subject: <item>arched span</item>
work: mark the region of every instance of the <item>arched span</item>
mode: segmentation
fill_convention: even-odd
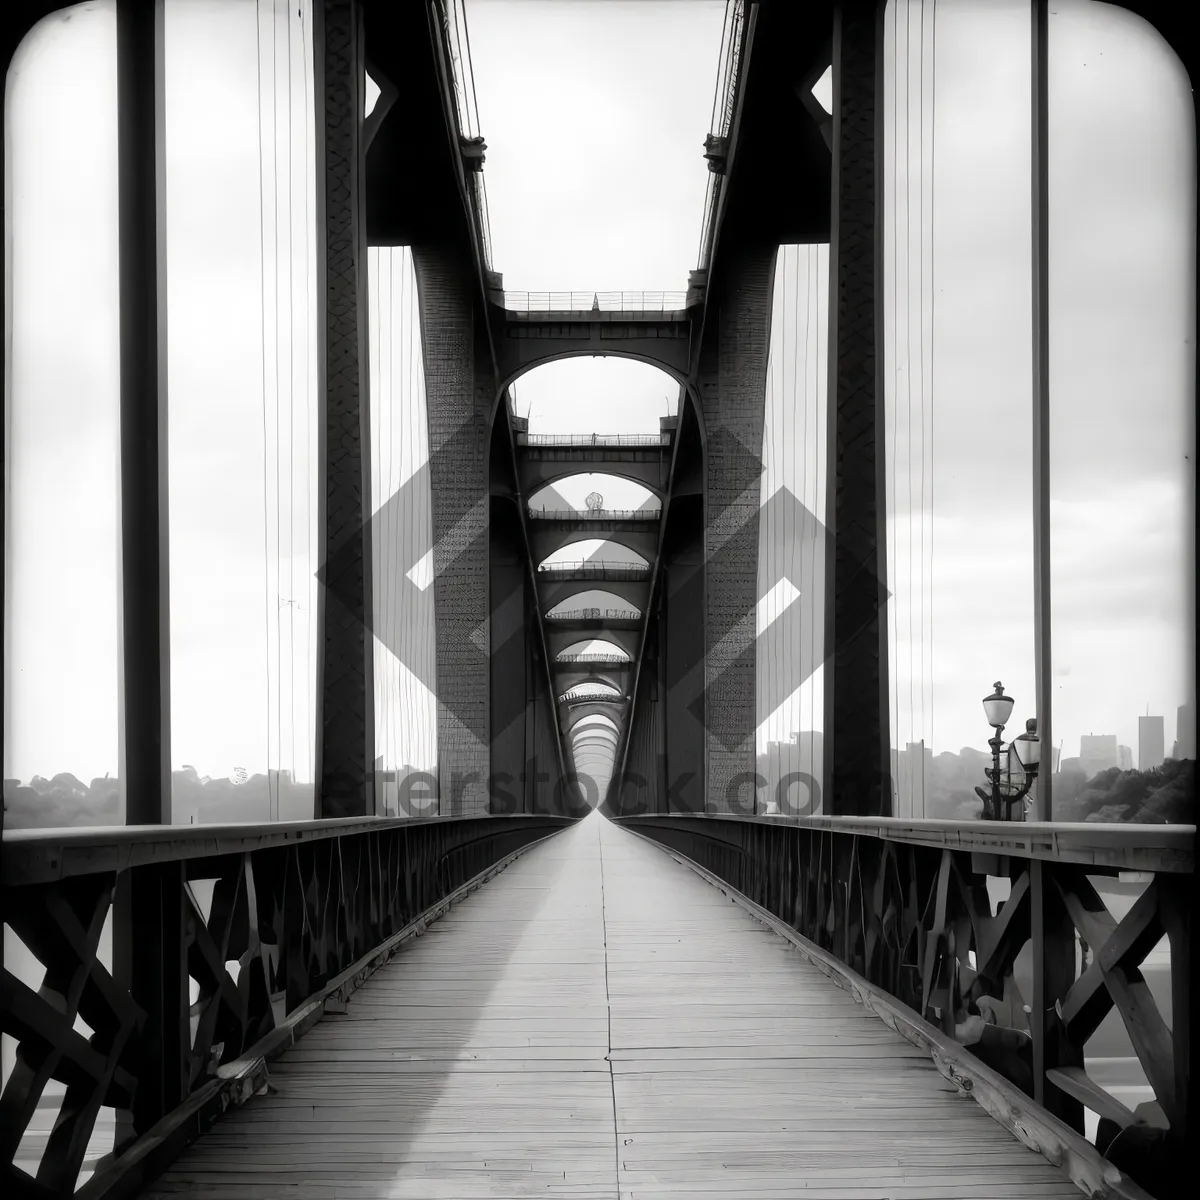
[[[599,700],[569,706],[567,710],[562,717],[561,724],[564,733],[568,735],[586,718],[603,715],[612,719],[611,714],[615,711],[621,711],[622,702],[616,698],[611,698],[607,701]]]
[[[614,685],[597,680],[586,680],[563,690],[560,696],[561,701],[568,704],[602,702],[618,702],[622,700],[621,692]]]
[[[579,718],[572,727],[573,730],[580,730],[594,725],[609,729],[613,734],[620,735],[620,726],[606,713],[599,712]]]
[[[558,564],[582,561],[600,564],[607,563],[636,564],[640,566],[650,566],[650,561],[645,554],[636,549],[626,541],[614,537],[601,539],[591,538],[581,538],[556,549],[540,560],[539,566],[550,566]],[[601,553],[601,550],[610,547],[616,552]],[[579,542],[596,544],[589,546],[580,546]]]
[[[579,654],[610,654],[614,657],[629,661],[631,656],[618,644],[601,635],[595,638],[587,639],[581,639],[563,648],[556,656],[556,661],[565,661],[564,656]]]
[[[640,558],[648,563],[657,552],[660,535],[660,523],[656,520],[618,531],[598,539],[594,531],[587,528],[585,522],[580,522],[578,528],[572,528],[568,522],[548,521],[531,522],[531,549],[540,561],[548,561],[558,556],[574,559],[593,557],[599,548],[592,550],[581,544],[594,542],[619,548],[620,554],[604,554],[604,558],[611,560],[632,561]]]
[[[518,428],[536,440],[538,436],[572,434],[578,437],[589,433],[601,438],[616,435],[658,435],[664,431],[663,419],[676,417],[681,399],[681,390],[677,381],[657,368],[632,360],[608,356],[596,358],[572,359],[546,364],[527,373],[508,388],[511,411],[519,420]]]
[[[628,695],[629,685],[622,686],[621,679],[632,675],[633,662],[617,664],[607,667],[603,667],[597,664],[581,664],[577,666],[558,663],[553,664],[557,686],[562,688],[563,693],[572,692],[579,688],[594,684],[602,684],[614,689],[616,694],[623,698]]]
[[[543,571],[537,573],[537,585],[539,594],[546,609],[551,612],[561,607],[568,611],[574,611],[585,606],[577,598],[588,590],[587,580],[577,578],[555,579],[555,572]],[[615,595],[623,598],[622,602],[626,607],[638,610],[640,605],[646,603],[650,580],[649,575],[639,571],[641,578],[626,580],[606,580],[606,585]]]
[[[600,493],[605,512],[620,511],[635,512],[641,517],[662,515],[661,498],[643,483],[608,470],[596,470],[574,465],[549,480],[539,483],[529,492],[528,507],[534,515],[543,510],[548,513],[565,512],[578,513],[581,518],[587,518],[586,496],[592,492]],[[567,481],[574,481],[568,486],[563,486]]]
[[[638,608],[620,596],[610,591],[592,588],[583,588],[560,600],[547,611],[547,618],[552,623],[555,618],[564,618],[569,614],[580,614],[590,617],[639,620],[642,614]]]
[[[533,360],[522,363],[502,376],[492,407],[493,418],[505,391],[522,377],[539,368],[557,362],[585,358],[614,358],[641,363],[659,370],[681,388],[684,395],[693,396],[693,390],[689,380],[689,365],[686,358],[677,363],[657,359],[651,354],[625,350],[619,351],[606,349],[599,352],[591,346],[583,348],[550,352]]]
[[[581,469],[579,463],[564,463],[562,471],[540,473],[529,502],[531,510],[537,508],[536,498],[548,489],[553,489],[565,480],[575,477],[598,476],[613,479],[642,488],[658,500],[660,509],[667,490],[666,483],[655,480],[651,468],[657,465],[652,463],[629,464],[626,470],[620,462],[604,462],[604,471]],[[645,504],[630,503],[629,508],[645,508]]]
[[[585,725],[580,724],[572,729],[570,737],[573,752],[577,760],[586,752],[598,757],[602,755],[611,762],[612,753],[619,739],[619,735],[617,731],[606,726],[593,724]]]

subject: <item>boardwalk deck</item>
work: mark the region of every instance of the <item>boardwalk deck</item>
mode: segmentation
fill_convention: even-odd
[[[329,1016],[271,1069],[273,1091],[228,1118],[188,1151],[146,1194],[212,1200],[329,1200],[560,1197],[635,1200],[669,1197],[871,1200],[1073,1198],[1081,1195],[1065,1176],[1016,1141],[971,1100],[961,1098],[919,1051],[888,1029],[717,890],[641,838],[594,817],[537,847],[439,921],[351,998],[346,1015]]]

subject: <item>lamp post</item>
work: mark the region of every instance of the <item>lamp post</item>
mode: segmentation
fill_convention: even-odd
[[[1036,779],[1040,762],[1040,745],[1035,718],[1026,721],[1026,731],[1010,743],[1007,754],[1007,770],[1001,771],[1000,760],[1003,743],[1001,735],[1011,714],[1014,703],[1013,697],[1005,695],[1002,683],[996,681],[992,694],[983,699],[985,716],[995,733],[988,743],[992,750],[993,767],[984,769],[990,784],[990,791],[976,785],[975,791],[985,804],[983,816],[995,820],[1012,820],[1012,805],[1024,799]]]

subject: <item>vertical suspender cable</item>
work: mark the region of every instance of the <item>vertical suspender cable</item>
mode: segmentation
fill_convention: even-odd
[[[819,388],[820,373],[819,284],[820,247],[813,245],[808,247],[806,259],[805,297],[806,305],[805,351],[804,478],[805,522],[805,543],[801,551],[808,550],[807,570],[803,576],[809,597],[825,596],[815,588],[816,541],[816,516],[820,525],[824,525],[824,513],[817,514],[821,494],[819,434],[817,418],[820,407]],[[814,674],[818,658],[816,641],[818,627],[823,627],[823,616],[818,623],[818,614],[810,607],[807,618],[808,661],[805,681],[809,710],[809,774],[814,779],[822,777],[815,756],[817,688]],[[808,435],[810,410],[813,418],[812,438]],[[810,782],[808,800],[812,812],[812,786]],[[810,480],[810,462],[814,469]],[[824,727],[824,713],[820,721]]]
[[[292,785],[296,780],[296,727],[295,716],[296,670],[295,639],[296,602],[295,477],[296,473],[295,432],[296,417],[295,388],[295,343],[294,296],[295,282],[293,268],[295,242],[294,223],[295,205],[294,201],[293,126],[292,116],[294,97],[292,70],[292,33],[291,10],[289,5],[288,14],[288,219],[289,245],[288,261],[289,367],[288,377],[289,435],[289,599],[289,672]]]
[[[898,256],[897,247],[898,225],[897,149],[898,141],[898,41],[896,7],[894,3],[889,6],[892,26],[891,55],[892,77],[891,202],[891,297],[892,301],[891,360],[885,375],[885,403],[890,396],[891,424],[890,453],[885,453],[885,481],[890,474],[892,501],[887,527],[889,541],[888,562],[893,578],[892,596],[889,604],[891,631],[889,657],[892,661],[889,671],[892,702],[889,726],[892,742],[891,751],[899,765],[899,737],[900,727],[898,698],[899,632],[898,605],[899,591],[897,571],[898,563],[897,482],[896,478],[897,464],[898,404],[896,395],[898,324]],[[899,779],[893,779],[893,793],[896,800],[896,812],[900,815]]]
[[[311,366],[313,313],[312,309],[309,195],[312,177],[309,155],[313,132],[309,120],[311,106],[309,85],[310,41],[305,15],[308,10],[309,0],[303,0],[300,10],[303,73],[304,126],[303,190],[304,194],[303,225],[305,302],[304,307],[304,369],[303,374],[305,449],[305,560],[311,579],[313,552],[313,533],[311,484],[315,461],[311,396],[312,379]],[[307,774],[315,775],[315,683],[313,667],[313,611],[311,582],[305,590],[310,602],[305,608],[309,615],[305,622],[306,662],[305,686],[306,690],[305,725],[308,749]],[[314,800],[316,783],[313,778]]]
[[[912,488],[913,477],[912,460],[913,446],[912,423],[912,290],[911,181],[911,115],[910,92],[911,57],[911,0],[905,0],[905,52],[904,65],[905,121],[904,157],[905,165],[905,333],[904,369],[906,410],[906,449],[905,464],[908,525],[906,575],[908,590],[907,606],[909,677],[909,744],[915,743],[914,711],[913,614],[913,511]],[[915,798],[915,770],[909,762],[910,798]]]
[[[272,207],[275,253],[273,277],[274,374],[275,456],[275,575],[276,591],[274,612],[276,687],[275,695],[276,745],[274,760],[275,779],[272,817],[277,820],[279,804],[279,771],[282,761],[282,654],[280,608],[281,574],[281,534],[280,383],[279,283],[280,261],[278,80],[277,64],[278,46],[278,2],[272,0]]]
[[[919,605],[917,654],[918,662],[920,753],[920,814],[924,816],[926,784],[926,754],[924,646],[924,557],[925,535],[924,472],[924,416],[926,402],[924,364],[924,107],[924,41],[925,7],[924,0],[919,0],[919,29],[917,58],[918,74],[918,175],[917,198],[918,220],[917,259],[918,288],[917,311],[917,366],[920,430],[918,436],[919,470],[918,564],[920,577],[916,590]]]
[[[937,50],[937,0],[932,0],[931,58],[930,135],[930,290],[929,372],[930,382],[929,426],[930,531],[928,599],[929,603],[929,633],[930,709],[929,728],[931,747],[934,741],[936,710],[934,696],[935,670],[934,643],[936,624],[934,617],[935,609],[935,586],[934,557],[936,546],[936,528],[934,524],[935,445],[936,386],[935,381],[936,309],[937,282],[936,269],[936,141],[937,119],[936,82]]]
[[[268,517],[267,433],[267,388],[265,236],[265,166],[263,145],[262,66],[261,31],[261,0],[256,0],[255,12],[256,24],[256,66],[257,94],[260,222],[259,233],[260,279],[260,342],[262,377],[261,382],[261,398],[263,449],[262,467],[263,479],[263,565],[264,657],[266,708],[265,732],[268,793],[270,789],[269,774],[270,750],[270,607]]]

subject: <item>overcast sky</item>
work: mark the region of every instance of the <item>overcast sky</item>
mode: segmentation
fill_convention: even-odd
[[[214,775],[271,762],[300,770],[307,755],[314,496],[303,489],[312,442],[312,271],[307,196],[305,31],[309,6],[263,4],[256,32],[254,0],[168,0],[168,94],[175,758]],[[937,751],[986,742],[979,700],[1000,677],[1019,698],[1015,719],[1032,714],[1027,8],[1018,0],[939,0],[934,113],[931,5],[902,7],[898,57],[910,67],[888,72],[889,104],[900,169],[887,199],[889,267],[885,314],[889,409],[894,710],[899,743],[924,736]],[[1182,70],[1143,22],[1109,6],[1060,0],[1052,19],[1052,344],[1056,733],[1072,756],[1082,732],[1112,733],[1135,750],[1138,713],[1163,713],[1171,746],[1175,707],[1193,694],[1184,552],[1193,486],[1194,168],[1191,97]],[[117,769],[115,151],[112,0],[92,0],[43,26],[17,57],[7,86],[12,312],[5,775],[71,770],[85,779]],[[490,205],[494,264],[510,289],[683,289],[694,263],[706,176],[703,159],[724,5],[697,0],[467,2]],[[654,431],[676,396],[667,377],[637,364],[582,359],[532,373],[517,384],[517,411],[544,431]],[[626,487],[590,480],[573,503],[598,485],[610,506],[639,503]]]

